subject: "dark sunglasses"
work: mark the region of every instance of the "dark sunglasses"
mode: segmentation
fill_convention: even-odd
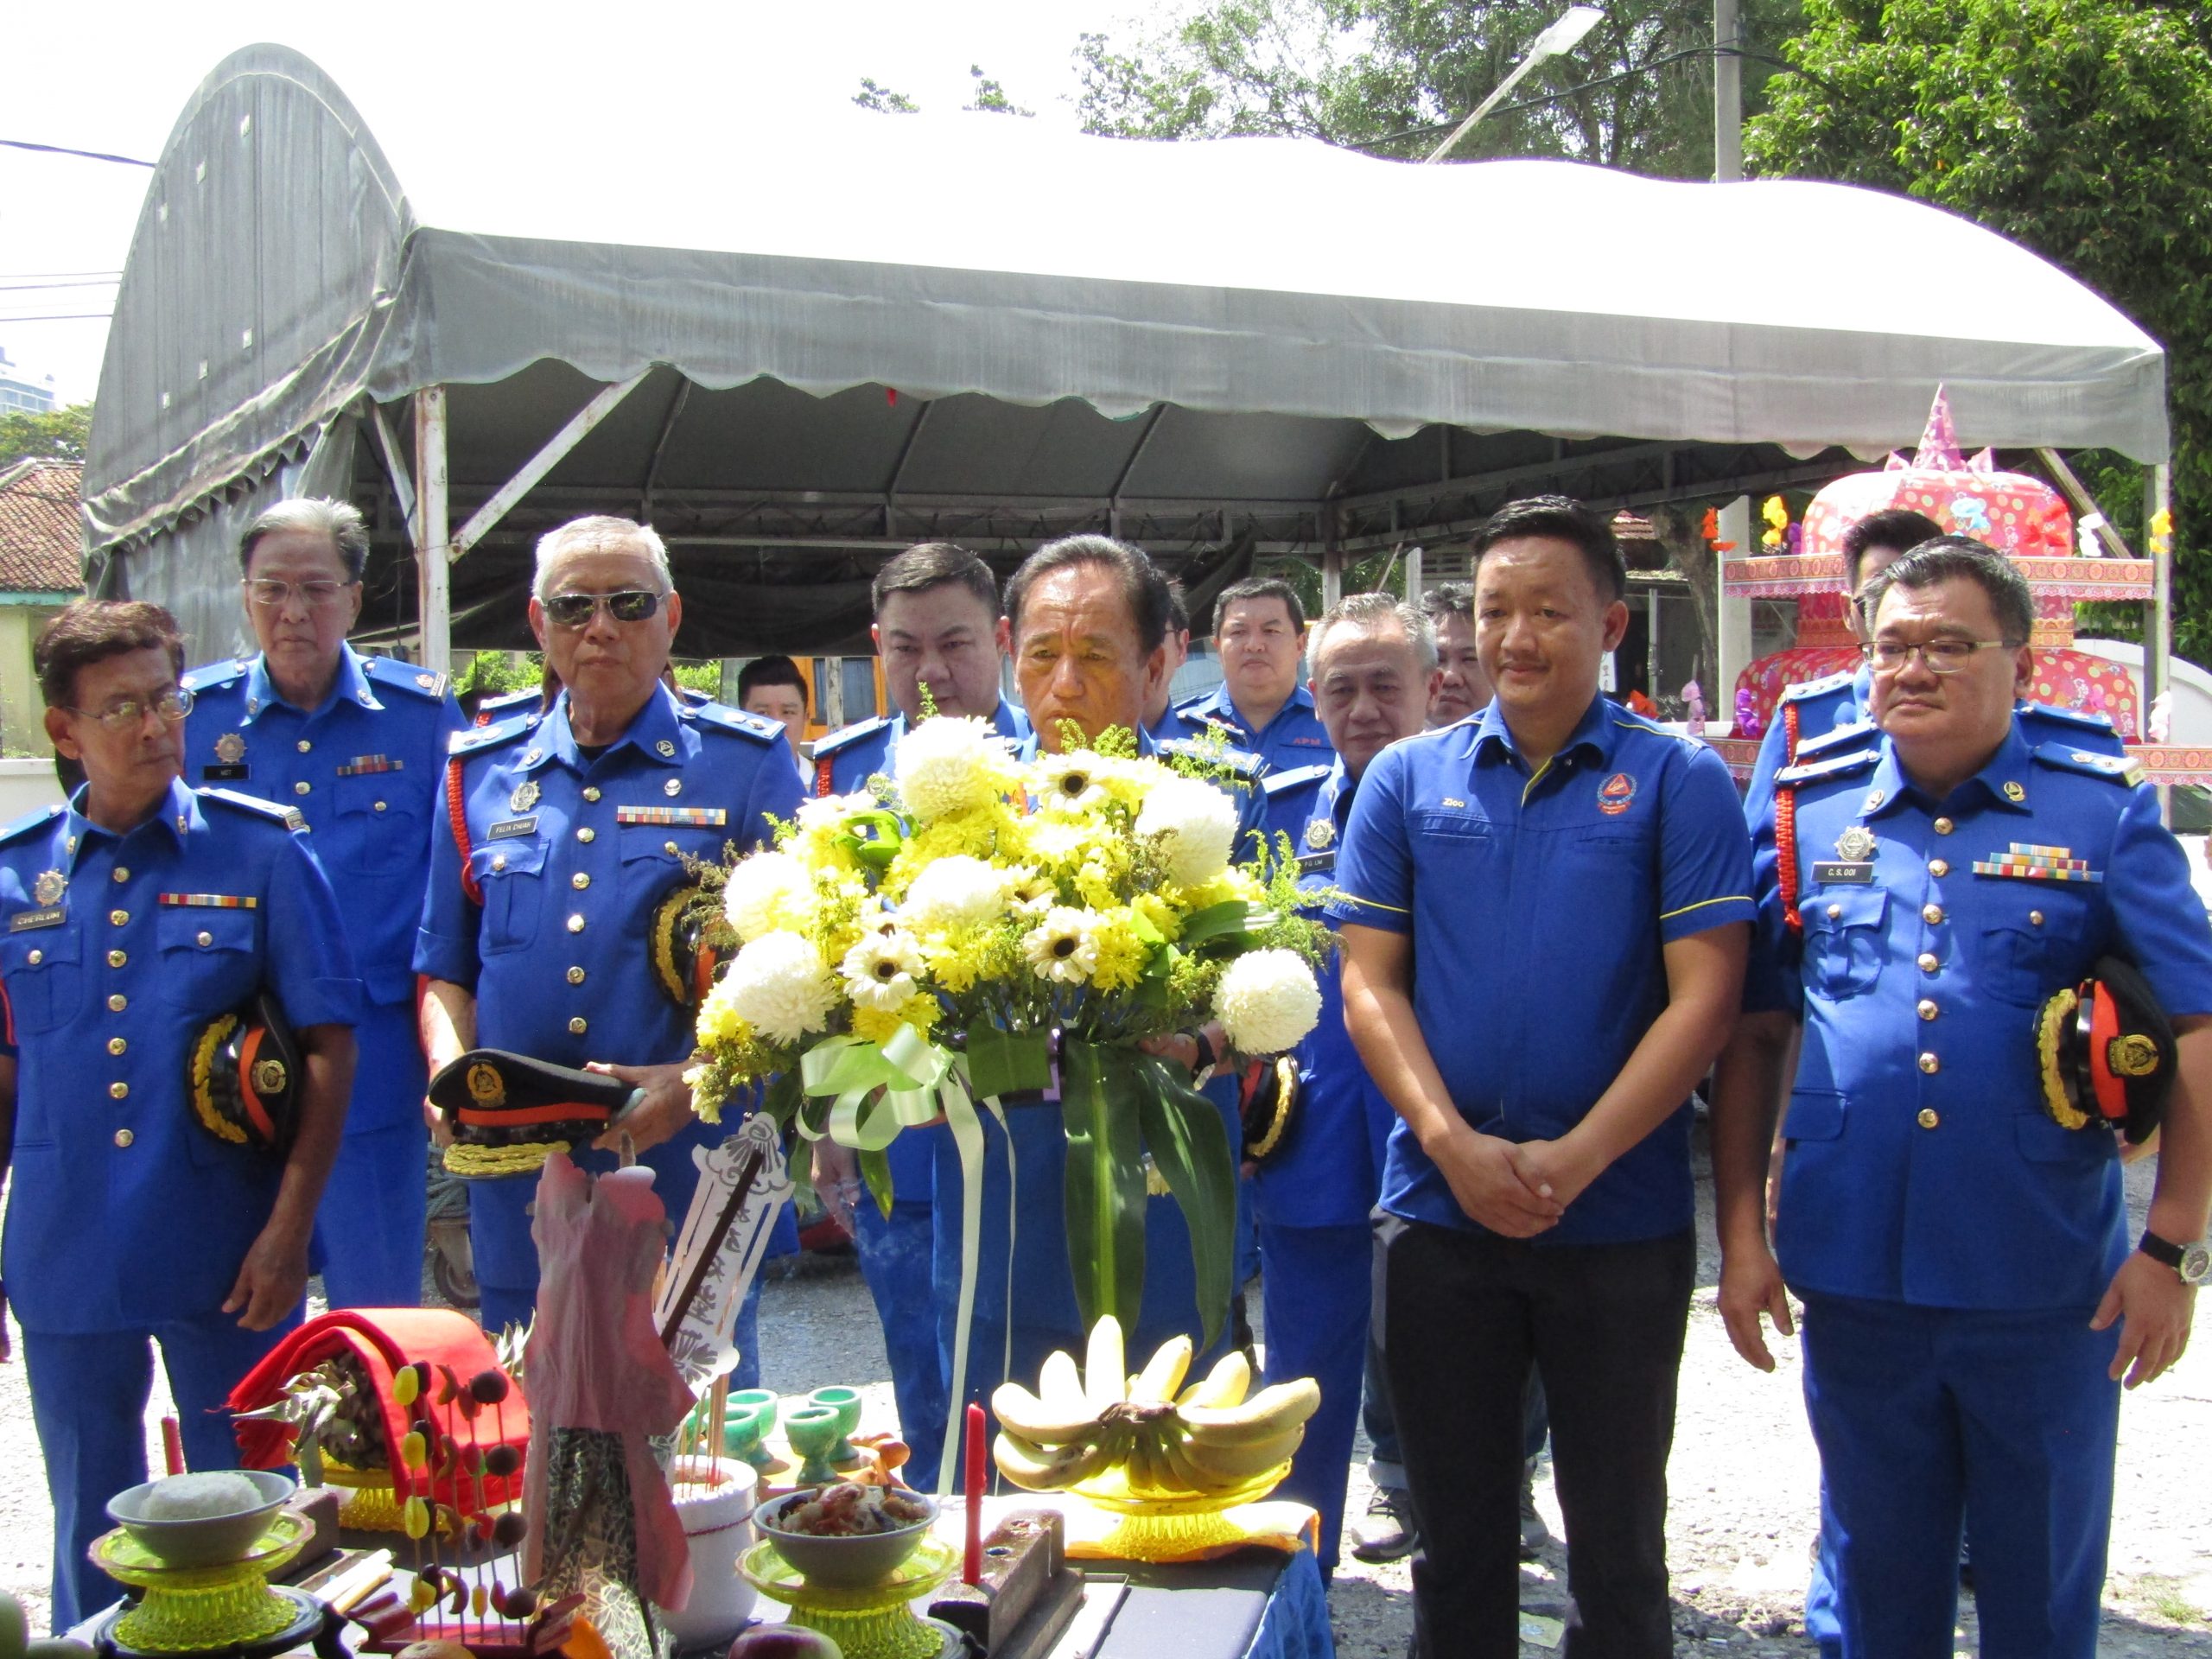
[[[542,601],[544,613],[555,625],[568,628],[580,628],[588,624],[600,607],[604,606],[611,619],[620,623],[639,623],[657,614],[664,595],[653,591],[632,589],[604,594],[570,593],[554,595]]]

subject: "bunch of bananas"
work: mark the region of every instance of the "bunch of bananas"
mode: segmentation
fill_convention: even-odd
[[[1251,1369],[1241,1351],[1231,1351],[1199,1382],[1183,1387],[1194,1352],[1190,1338],[1179,1335],[1160,1348],[1137,1376],[1126,1376],[1122,1332],[1110,1314],[1093,1326],[1083,1372],[1066,1351],[1055,1351],[1043,1366],[1037,1393],[1011,1381],[996,1389],[990,1403],[1002,1427],[993,1449],[997,1467],[1013,1484],[1034,1491],[1060,1490],[1119,1469],[1131,1498],[1166,1502],[1203,1498],[1247,1487],[1289,1461],[1319,1400],[1319,1385],[1310,1377],[1267,1387],[1248,1399]]]

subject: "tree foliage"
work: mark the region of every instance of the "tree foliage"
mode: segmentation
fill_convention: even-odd
[[[1214,0],[1173,28],[1124,47],[1102,34],[1084,34],[1077,49],[1080,116],[1086,130],[1115,136],[1164,138],[1259,135],[1299,136],[1387,156],[1423,156],[1510,71],[1562,8],[1554,0]],[[1669,176],[1709,177],[1712,167],[1712,21],[1710,0],[1617,0],[1574,52],[1541,66],[1453,152],[1456,160],[1504,156],[1565,157]],[[1745,0],[1743,35],[1752,53],[1770,55],[1796,18],[1797,0]],[[1747,105],[1756,107],[1769,62],[1755,56],[1745,66]]]
[[[871,78],[861,77],[861,90],[854,95],[852,101],[856,106],[876,112],[901,114],[919,112],[919,106],[907,95],[880,85]]]
[[[86,458],[93,406],[88,402],[36,413],[19,411],[0,415],[0,470],[28,458],[51,459],[80,462]]]
[[[1026,118],[1033,117],[1034,111],[1014,104],[1007,93],[1001,83],[988,75],[979,65],[971,64],[969,73],[975,84],[973,102],[963,107],[969,111],[1010,114]]]
[[[2108,297],[2166,347],[2174,439],[2175,641],[2184,656],[2212,661],[2212,29],[2197,9],[2118,0],[1805,0],[1805,31],[1784,50],[1802,75],[1777,77],[1769,110],[1747,129],[1746,160],[1758,172],[1841,180],[1910,194],[1959,212],[2033,249]],[[2105,509],[2139,550],[2143,550],[2140,474],[2117,457],[2087,455],[2082,469]],[[1910,247],[1837,251],[1839,257],[1912,260]]]

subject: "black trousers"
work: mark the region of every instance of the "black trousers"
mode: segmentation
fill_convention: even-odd
[[[1565,1651],[1573,1659],[1667,1659],[1674,1651],[1664,1544],[1667,1464],[1674,1427],[1677,1378],[1696,1260],[1692,1232],[1616,1245],[1539,1245],[1377,1214],[1374,1309],[1409,1485],[1421,1522],[1421,1549],[1413,1557],[1416,1653],[1427,1659],[1516,1659],[1518,1501],[1523,1461],[1522,1404],[1531,1363],[1540,1366],[1550,1412],[1554,1478],[1567,1537],[1570,1586],[1576,1604]]]

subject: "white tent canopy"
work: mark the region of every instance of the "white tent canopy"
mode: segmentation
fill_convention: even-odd
[[[1461,535],[1502,499],[1545,486],[1622,504],[1815,481],[1917,434],[1938,380],[1972,445],[2110,448],[2149,464],[2168,454],[2161,349],[2095,293],[2002,238],[1923,203],[1818,182],[1683,184],[1549,162],[1415,167],[1284,139],[1154,145],[1045,131],[1002,116],[896,117],[840,111],[798,133],[686,101],[636,118],[518,95],[491,149],[455,146],[434,119],[367,121],[315,65],[265,45],[226,59],[181,115],[149,190],[111,332],[86,483],[89,547],[121,559],[108,584],[170,602],[203,637],[230,637],[228,535],[275,495],[327,489],[379,499],[375,455],[388,454],[412,524],[379,537],[389,601],[371,620],[412,627],[415,550],[450,546],[446,507],[474,550],[453,569],[455,632],[472,644],[518,644],[514,582],[531,532],[582,510],[650,513],[677,550],[686,590],[719,588],[709,646],[813,645],[850,634],[873,560],[925,535],[950,535],[1005,558],[1047,534],[1103,528],[1202,564],[1227,548],[1313,554]],[[411,86],[408,111],[486,92]],[[442,654],[439,583],[427,582],[428,650]]]

